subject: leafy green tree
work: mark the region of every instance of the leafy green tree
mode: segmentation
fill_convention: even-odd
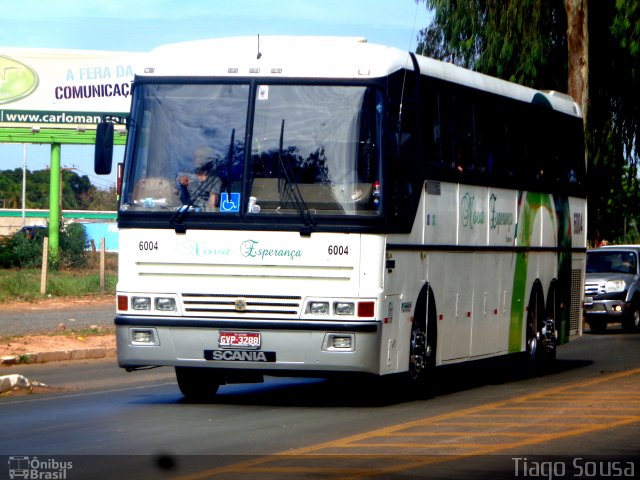
[[[88,210],[99,211],[113,211],[117,209],[117,193],[115,187],[112,187],[107,190],[97,189],[96,188],[90,189],[83,194],[82,203]]]
[[[569,91],[584,108],[586,130],[589,208],[589,237],[595,240],[601,237],[614,238],[623,234],[624,225],[640,219],[640,207],[637,202],[623,202],[622,192],[638,195],[638,140],[640,136],[640,104],[637,100],[640,78],[640,7],[637,1],[626,0],[608,1],[571,0],[559,1],[534,0],[419,0],[434,12],[432,23],[420,32],[417,52],[536,88]]]
[[[638,203],[638,139],[640,131],[640,109],[637,93],[640,89],[640,60],[637,53],[640,24],[640,9],[635,1],[601,2],[593,1],[589,3],[589,65],[589,95],[590,103],[587,121],[587,140],[589,147],[589,202],[590,214],[589,223],[592,227],[592,238],[615,238],[623,235],[625,225],[640,220],[640,207]],[[626,194],[635,195],[635,201],[625,203],[622,197]]]
[[[61,177],[62,208],[66,209],[89,210],[115,210],[117,203],[115,189],[101,190],[91,184],[89,177],[85,175],[79,176],[73,170],[62,170]],[[26,170],[26,208],[49,209],[50,173],[49,169],[34,171]],[[0,209],[3,203],[5,208],[20,208],[22,203],[22,169],[0,171]]]
[[[7,208],[18,208],[21,204],[22,191],[21,190],[21,184],[17,184],[9,172],[8,170],[6,175],[3,173],[0,177],[0,207]]]
[[[44,238],[48,236],[48,229],[37,229],[32,237],[20,231],[16,233],[8,239],[4,239],[0,246],[0,267],[38,268],[42,267],[42,259]],[[62,230],[60,234],[60,259],[55,265],[49,264],[50,269],[80,267],[85,266],[88,260],[87,237],[84,226],[78,223],[72,223]]]
[[[562,3],[543,0],[513,0],[506,2],[499,0],[422,0],[434,13],[433,22],[419,33],[418,53],[525,85],[566,91],[567,76],[566,13]]]

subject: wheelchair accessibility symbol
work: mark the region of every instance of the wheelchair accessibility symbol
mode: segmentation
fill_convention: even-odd
[[[240,192],[235,193],[235,192],[230,193],[226,192],[222,192],[220,199],[220,212],[227,213],[236,213],[240,211]]]

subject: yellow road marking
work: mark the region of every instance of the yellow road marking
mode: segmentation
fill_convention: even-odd
[[[199,472],[181,477],[182,480],[192,480],[222,476],[229,473],[248,474],[252,479],[258,474],[310,474],[335,475],[341,478],[364,478],[406,471],[469,456],[486,455],[517,448],[590,433],[640,422],[640,410],[626,406],[631,398],[640,396],[639,368],[636,368],[504,400],[390,426],[326,442]],[[592,406],[598,408],[592,401],[585,401],[586,396],[600,398],[597,404],[607,401],[606,413],[594,413],[574,414],[576,410]],[[340,461],[370,458],[369,464],[357,468],[352,466],[336,467]],[[400,441],[430,436],[442,437],[442,443],[429,443],[410,441]],[[298,462],[309,461],[310,465],[286,467],[282,464],[295,458]],[[493,431],[473,432],[459,431],[460,427],[483,427]],[[494,441],[468,442],[468,437],[496,437]],[[526,435],[515,432],[504,432],[504,428],[526,428]],[[537,408],[530,406],[540,400],[546,406]],[[487,422],[472,421],[477,417],[490,418]],[[607,384],[607,390],[589,390]],[[457,427],[457,431],[446,431],[446,427]],[[546,427],[540,432],[532,431],[536,427]],[[567,423],[568,418],[581,420]],[[501,413],[517,410],[523,413]],[[502,421],[517,418],[521,421]],[[551,407],[558,413],[548,412]],[[378,456],[370,455],[373,450]]]

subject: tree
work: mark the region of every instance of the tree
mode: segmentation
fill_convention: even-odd
[[[561,3],[544,0],[514,0],[507,2],[500,0],[422,0],[434,13],[433,22],[419,33],[417,53],[453,63],[491,75],[525,85],[566,91],[566,65],[567,61],[566,30],[566,13]]]
[[[99,190],[96,186],[92,185],[87,175],[79,176],[73,171],[63,169],[61,182],[62,196],[62,205],[64,209],[91,210],[115,210],[117,205],[117,199],[114,187],[108,190]],[[36,171],[26,170],[26,208],[49,209],[50,171],[45,169]],[[0,209],[4,203],[4,208],[20,208],[22,203],[22,169],[0,171]]]
[[[586,135],[589,153],[589,186],[591,238],[602,236],[612,240],[624,234],[624,225],[640,219],[640,207],[637,201],[629,203],[626,210],[622,210],[624,192],[638,196],[638,145],[640,113],[637,97],[640,79],[638,75],[640,64],[637,53],[638,38],[640,29],[640,9],[636,2],[618,0],[615,4],[611,2],[590,2],[589,7],[589,54],[590,58],[589,81],[589,110]]]
[[[113,211],[117,209],[117,195],[115,186],[110,188],[109,190],[104,190],[93,188],[87,191],[83,195],[82,202],[88,210],[101,211]]]
[[[572,96],[575,100],[582,108],[584,117],[586,117],[588,105],[588,29],[587,0],[565,0],[567,19],[568,68],[568,86],[567,93]]]
[[[629,0],[605,1],[571,0],[560,1],[532,0],[418,0],[434,11],[433,22],[419,33],[418,52],[535,88],[557,90],[570,93],[584,109],[587,151],[589,212],[589,239],[597,239],[600,235],[612,239],[622,235],[625,223],[640,220],[640,207],[637,202],[624,203],[621,195],[638,191],[638,147],[640,114],[637,96],[640,79],[640,8],[637,2]],[[625,212],[620,207],[625,203],[630,206]]]

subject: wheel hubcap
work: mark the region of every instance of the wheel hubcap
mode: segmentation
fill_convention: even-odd
[[[426,345],[426,338],[424,333],[420,327],[414,327],[411,338],[410,365],[410,373],[412,378],[415,380],[426,367],[427,358],[431,355],[431,347]]]

